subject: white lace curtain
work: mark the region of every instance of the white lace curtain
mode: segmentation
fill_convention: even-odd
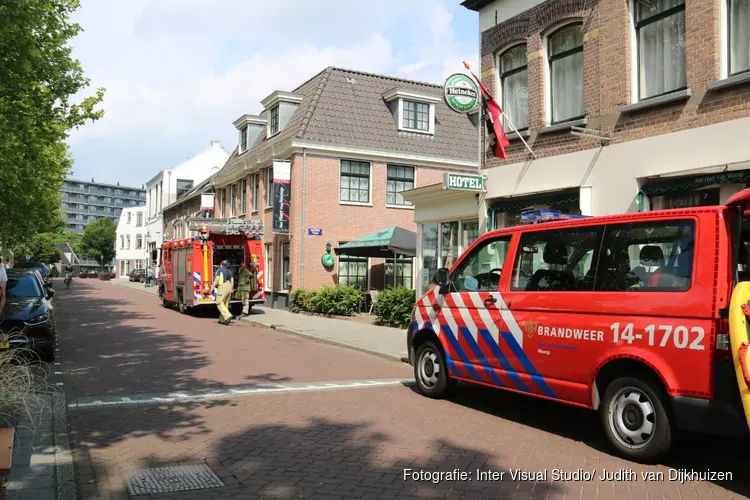
[[[571,25],[560,30],[550,36],[549,43],[552,116],[552,122],[559,122],[579,117],[584,115],[584,73],[583,32],[581,25]]]
[[[729,28],[730,32],[730,74],[735,74],[750,70],[750,0],[730,0],[729,14],[730,20],[730,24]]]
[[[685,8],[665,17],[648,23],[649,19],[677,6],[684,4],[684,0],[638,0],[636,18],[639,23],[646,22],[638,30],[640,99],[645,99],[686,87],[686,53],[685,30]]]

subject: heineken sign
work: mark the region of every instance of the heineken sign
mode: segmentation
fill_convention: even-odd
[[[451,173],[445,173],[443,176],[443,189],[473,191],[479,192],[483,191],[484,185],[482,176],[476,175],[457,174]]]
[[[477,105],[479,94],[476,84],[472,78],[462,73],[457,73],[449,76],[444,85],[444,92],[446,104],[453,110],[460,113],[467,113],[473,110]]]

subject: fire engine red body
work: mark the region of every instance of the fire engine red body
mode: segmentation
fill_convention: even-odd
[[[206,230],[197,236],[167,241],[162,246],[162,256],[160,266],[160,293],[165,306],[177,306],[182,313],[197,306],[216,306],[216,291],[213,286],[214,275],[222,260],[227,260],[235,278],[235,285],[232,297],[232,303],[241,302],[237,289],[239,278],[239,265],[243,262],[253,276],[251,281],[250,304],[261,304],[265,302],[264,286],[263,249],[260,236],[256,234],[226,234],[219,232]]]

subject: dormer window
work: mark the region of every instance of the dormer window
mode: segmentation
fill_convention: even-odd
[[[404,100],[403,103],[403,110],[404,114],[403,119],[403,128],[429,132],[429,104],[414,101]]]
[[[279,106],[277,105],[270,109],[269,116],[269,134],[274,135],[279,132]]]
[[[247,135],[248,127],[244,127],[240,129],[240,152],[245,152],[248,148],[247,139]]]
[[[442,100],[438,96],[420,91],[402,88],[393,88],[382,95],[390,109],[399,131],[431,134],[435,134],[435,121],[436,105]]]
[[[264,110],[263,114],[268,118],[266,137],[270,138],[283,130],[285,126],[289,123],[295,111],[303,99],[303,95],[290,92],[276,91],[261,101]]]

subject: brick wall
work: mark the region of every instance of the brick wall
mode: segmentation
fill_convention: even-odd
[[[301,231],[305,230],[305,289],[336,284],[337,276],[337,265],[328,271],[321,265],[321,257],[325,252],[326,242],[331,242],[332,249],[336,247],[339,241],[349,241],[388,227],[396,225],[416,232],[413,209],[386,208],[386,163],[371,162],[372,207],[339,204],[339,186],[340,158],[308,155],[304,228],[302,224],[302,154],[293,158],[292,171],[291,254],[292,288],[300,287]],[[444,170],[418,167],[416,171],[416,187],[441,182]],[[307,236],[307,228],[318,228],[323,230],[322,236]],[[373,259],[371,265],[378,265],[381,261]],[[277,259],[277,268],[280,263],[280,254]]]
[[[630,8],[628,0],[551,0],[482,33],[481,62],[482,79],[492,91],[496,91],[497,80],[496,55],[514,42],[526,42],[528,52],[528,100],[531,137],[527,140],[539,158],[599,147],[599,140],[573,136],[567,131],[542,135],[535,132],[545,125],[545,68],[548,63],[544,54],[543,37],[553,27],[568,20],[582,22],[584,33],[584,96],[589,128],[612,134],[612,143],[639,139],[750,116],[750,85],[745,84],[723,90],[707,91],[708,85],[721,77],[721,0],[686,1],[686,21],[687,83],[692,92],[691,99],[622,115],[620,108],[631,102],[632,83]],[[515,139],[507,150],[509,158],[507,162],[494,158],[490,152],[483,167],[500,166],[507,163],[516,163],[530,158],[521,141]]]

